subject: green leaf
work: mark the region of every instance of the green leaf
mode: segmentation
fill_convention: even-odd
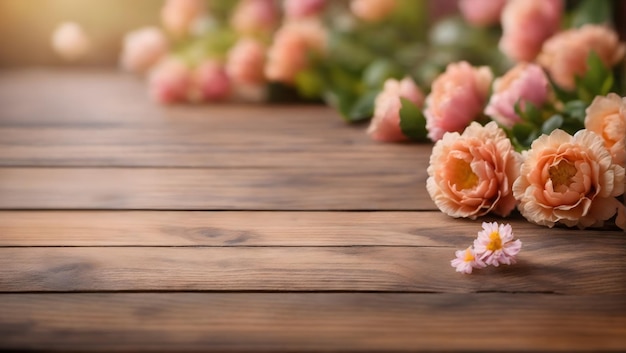
[[[375,99],[378,94],[378,90],[374,91],[370,91],[363,95],[354,102],[351,107],[348,114],[351,122],[355,122],[370,119],[373,115]]]
[[[613,1],[607,0],[583,0],[573,13],[572,20],[572,27],[580,27],[587,23],[598,24],[605,24],[610,23],[612,14],[611,7],[613,5]]]
[[[605,95],[612,90],[614,81],[613,73],[603,62],[595,51],[591,51],[587,59],[587,70],[584,75],[575,77],[578,95],[581,100],[590,103],[596,95]]]
[[[527,123],[518,123],[513,126],[511,133],[513,138],[512,139],[515,145],[522,149],[528,149],[532,143],[541,133],[532,125]]]
[[[370,64],[363,73],[362,80],[365,85],[371,88],[377,89],[381,88],[386,80],[390,78],[400,79],[404,74],[403,70],[391,61],[386,59],[378,59]]]
[[[573,100],[565,103],[563,111],[568,117],[580,122],[583,123],[586,116],[586,110],[588,106],[586,102],[579,100]]]
[[[400,97],[402,105],[400,111],[400,126],[403,133],[412,140],[419,141],[426,141],[427,139],[426,120],[421,110],[417,106],[407,99]]]
[[[320,96],[323,89],[323,83],[321,77],[315,71],[311,70],[300,71],[296,76],[295,81],[295,85],[297,89],[299,94],[308,99],[318,98]]]
[[[564,122],[564,117],[558,114],[555,114],[544,122],[540,131],[544,134],[548,135],[553,131],[557,129],[561,128]]]

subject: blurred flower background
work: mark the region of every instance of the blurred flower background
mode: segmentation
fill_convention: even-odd
[[[296,102],[324,103],[335,109],[348,124],[371,121],[367,133],[377,142],[435,141],[428,192],[442,211],[456,217],[476,218],[490,212],[506,217],[519,202],[522,214],[535,223],[551,226],[557,223],[578,227],[598,226],[615,216],[617,225],[626,230],[626,206],[616,201],[624,192],[624,167],[626,138],[625,57],[626,1],[602,0],[138,0],[130,1],[28,0],[3,0],[0,4],[0,66],[49,65],[115,66],[145,80],[149,97],[158,104],[201,104],[229,101],[261,103]],[[521,174],[516,153],[531,150],[526,156],[546,156],[521,168],[543,170],[540,176]],[[583,152],[554,151],[556,141]],[[533,188],[550,194],[545,201],[527,193]],[[594,149],[585,150],[586,142],[602,145]],[[607,170],[613,178],[598,180]],[[550,156],[552,163],[539,166]]]

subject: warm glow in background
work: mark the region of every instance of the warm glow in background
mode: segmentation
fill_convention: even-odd
[[[121,46],[121,39],[126,32],[147,25],[159,25],[159,10],[163,2],[158,0],[0,0],[0,67],[44,65],[64,65],[63,61],[56,56],[50,45],[50,36],[56,26],[63,21],[75,21],[82,25],[92,41],[92,49],[88,56],[77,64],[90,65],[116,65]]]

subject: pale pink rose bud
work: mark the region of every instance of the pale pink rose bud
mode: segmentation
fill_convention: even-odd
[[[486,102],[493,77],[491,70],[487,67],[474,67],[464,61],[448,65],[445,72],[433,81],[431,93],[426,97],[426,108],[424,112],[429,138],[433,141],[437,141],[442,138],[445,132],[461,132],[474,120],[482,114]]]
[[[306,69],[309,64],[308,56],[310,52],[324,54],[326,43],[326,31],[320,22],[316,20],[304,20],[306,21],[290,22],[283,25],[276,33],[274,37],[274,41],[268,51],[267,61],[265,69],[265,74],[268,80],[282,82],[288,84],[292,84],[298,73]]]
[[[169,44],[165,36],[160,29],[153,27],[146,27],[129,33],[124,37],[122,53],[120,59],[120,63],[122,68],[130,72],[139,73],[145,72],[160,60],[167,52],[169,48]]]
[[[352,0],[350,4],[350,8],[353,14],[358,18],[368,22],[378,22],[388,17],[397,7],[397,0]]]
[[[503,77],[496,79],[493,85],[493,92],[488,105],[485,110],[485,114],[489,116],[501,125],[510,128],[522,120],[515,111],[515,105],[519,102],[520,108],[524,109],[527,102],[531,103],[539,109],[548,100],[550,91],[550,84],[542,68],[534,64],[520,63],[512,69],[507,72]]]
[[[542,135],[532,143],[531,148],[525,155],[520,174],[513,186],[514,195],[519,202],[519,210],[526,219],[536,224],[552,227],[558,223],[571,227],[576,226],[582,228],[602,226],[605,221],[613,217],[623,206],[616,198],[624,193],[625,183],[625,171],[623,166],[613,163],[611,154],[605,147],[601,137],[593,132],[585,129],[579,131],[573,136],[557,128],[549,135]]]
[[[626,98],[623,98],[614,93],[609,93],[606,97],[602,96],[597,96],[586,110],[585,128],[596,133],[603,138],[605,146],[611,154],[615,163],[625,167],[626,161]]]
[[[401,98],[407,99],[421,109],[424,102],[424,95],[420,89],[411,78],[407,77],[400,81],[393,79],[388,79],[385,83],[383,89],[376,98],[375,105],[374,115],[367,132],[374,140],[382,142],[394,142],[403,141],[407,139],[401,130],[400,125],[400,110],[402,106]]]
[[[194,23],[204,10],[204,5],[202,0],[167,0],[162,9],[161,10],[161,19],[165,29],[176,36],[183,36],[189,33],[189,31]]]
[[[255,35],[259,33],[264,33],[269,32],[276,27],[279,19],[278,9],[273,0],[241,0],[235,9],[233,16],[231,19],[231,24],[237,33],[251,35]]]
[[[487,26],[499,23],[501,14],[503,9],[506,4],[507,0],[459,0],[458,5],[461,12],[466,21],[475,26]]]
[[[290,19],[295,19],[318,15],[324,8],[326,4],[326,0],[284,0],[284,9],[286,17]]]
[[[506,5],[503,11],[501,20],[502,24],[503,34],[499,43],[499,48],[506,56],[515,61],[525,61],[529,62],[533,61],[541,50],[543,42],[559,30],[564,5],[562,0],[509,0]]]
[[[263,83],[265,80],[264,72],[265,62],[265,48],[263,44],[256,40],[248,38],[242,38],[230,50],[228,54],[228,59],[226,69],[229,77],[236,83],[253,85]]]
[[[54,51],[65,60],[74,61],[81,59],[87,54],[91,46],[91,43],[89,38],[83,29],[79,24],[72,22],[66,22],[59,25],[54,31],[51,40],[51,44]]]
[[[607,67],[613,67],[623,59],[626,51],[626,46],[620,42],[617,34],[612,30],[606,27],[598,25],[585,25],[581,28],[568,30],[557,34],[545,42],[541,53],[538,58],[539,64],[545,68],[556,83],[563,88],[570,90],[575,89],[575,77],[584,75],[588,71],[587,61],[591,51],[595,52]]]
[[[189,68],[186,64],[179,60],[174,58],[164,58],[151,69],[148,76],[150,95],[154,101],[164,104],[170,104],[184,101],[187,99],[187,95],[191,82],[191,73]]]
[[[231,85],[230,80],[223,65],[217,61],[211,60],[206,60],[197,67],[193,73],[193,87],[191,93],[190,92],[192,100],[205,101],[217,101],[224,100],[230,97],[231,89]]]

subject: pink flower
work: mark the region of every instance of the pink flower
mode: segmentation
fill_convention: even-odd
[[[487,26],[499,23],[501,14],[503,9],[506,4],[507,0],[459,0],[458,6],[465,20],[471,24],[477,26]]]
[[[228,54],[228,58],[226,70],[230,78],[236,83],[249,84],[254,85],[264,83],[265,79],[264,75],[265,57],[265,48],[262,43],[256,40],[248,38],[241,38],[230,50]]]
[[[539,66],[532,64],[520,63],[500,78],[495,81],[493,87],[493,92],[488,105],[485,110],[485,114],[490,116],[494,120],[503,126],[510,128],[522,119],[515,113],[515,106],[518,101],[522,109],[528,101],[539,108],[548,100],[550,91],[549,82],[544,72]]]
[[[186,64],[174,58],[165,58],[158,63],[150,72],[148,77],[150,94],[153,100],[163,104],[170,104],[186,100],[191,81],[190,80],[191,77],[190,70]]]
[[[229,98],[231,91],[231,85],[230,80],[226,73],[224,66],[219,62],[209,59],[200,64],[193,72],[193,88],[191,93],[194,100],[205,101],[219,101]]]
[[[455,253],[456,258],[451,261],[451,266],[456,268],[456,272],[468,274],[472,273],[473,268],[482,268],[486,267],[485,263],[481,259],[477,257],[472,247],[468,247],[467,249],[463,250],[457,250]]]
[[[204,5],[202,0],[167,0],[162,9],[161,10],[161,19],[165,29],[176,36],[183,36],[187,34],[196,20],[200,17],[204,10]]]
[[[519,176],[520,155],[514,151],[510,141],[503,130],[499,128],[495,122],[490,122],[484,127],[473,121],[462,134],[456,133],[446,133],[441,140],[434,145],[428,169],[427,189],[433,201],[442,212],[453,217],[468,217],[473,219],[491,212],[501,216],[507,216],[515,207],[516,202],[512,190],[513,181]]]
[[[265,75],[269,80],[292,84],[299,73],[307,68],[309,64],[308,56],[310,52],[320,54],[324,52],[326,41],[326,31],[320,22],[314,19],[309,19],[296,22],[289,22],[283,25],[276,33],[274,37],[274,41],[268,51],[267,61],[265,69]]]
[[[512,60],[517,61],[533,61],[541,50],[543,42],[558,31],[563,10],[564,5],[562,0],[509,0],[504,9],[502,15],[502,25],[503,33],[499,45],[501,51]]]
[[[168,42],[161,30],[155,27],[147,27],[129,33],[124,37],[123,48],[120,60],[121,67],[129,72],[142,73],[148,70],[162,58],[167,52],[169,48]]]
[[[475,254],[488,265],[492,265],[497,267],[501,264],[511,265],[516,263],[515,256],[520,252],[522,245],[521,240],[514,240],[514,236],[512,231],[512,227],[508,224],[503,224],[499,225],[496,221],[492,223],[482,222],[483,231],[478,232],[478,236],[474,243]]]
[[[291,19],[295,19],[302,18],[310,16],[314,16],[320,13],[324,8],[326,4],[326,0],[284,0],[284,4],[285,14],[287,18]]]
[[[231,19],[231,24],[237,33],[249,35],[256,35],[260,33],[267,33],[274,29],[278,22],[279,17],[278,10],[273,0],[241,0],[235,9],[233,16]]]
[[[433,82],[431,92],[426,99],[426,108],[424,112],[427,121],[426,126],[429,138],[434,141],[440,140],[445,132],[462,131],[469,123],[477,118],[483,111],[488,95],[493,76],[491,70],[487,67],[474,68],[465,61],[449,64],[445,72]]]
[[[352,12],[356,17],[368,22],[378,22],[388,17],[397,7],[397,0],[352,0],[350,4],[350,8]]]
[[[385,82],[383,90],[376,98],[374,116],[368,129],[368,134],[375,140],[383,142],[393,142],[406,140],[407,138],[402,132],[400,126],[400,120],[401,98],[405,98],[413,103],[419,108],[423,107],[424,95],[411,78],[407,77],[400,81],[393,79],[389,79]]]
[[[534,141],[522,165],[520,175],[513,185],[514,194],[519,203],[519,210],[525,218],[534,223],[551,227],[557,223],[584,228],[592,226],[602,226],[603,222],[614,216],[620,204],[615,197],[624,193],[625,172],[623,167],[614,163],[600,136],[588,130],[580,130],[573,137],[558,128],[548,136],[543,135]]]
[[[556,83],[563,88],[570,90],[575,89],[575,77],[584,75],[588,71],[587,60],[591,51],[595,52],[607,67],[612,67],[622,60],[626,51],[626,46],[620,42],[617,34],[612,30],[606,27],[597,25],[586,25],[577,29],[572,29],[559,33],[545,42],[538,58],[539,64],[545,68]]]
[[[52,48],[56,53],[64,59],[70,61],[75,61],[84,57],[88,52],[91,46],[91,43],[89,38],[83,29],[79,24],[72,22],[66,22],[61,24],[54,30],[51,41]]]
[[[611,153],[614,163],[621,165],[622,167],[626,166],[626,98],[622,98],[614,93],[609,93],[606,97],[600,96],[596,97],[586,111],[585,128],[596,133],[603,138],[605,146]]]

